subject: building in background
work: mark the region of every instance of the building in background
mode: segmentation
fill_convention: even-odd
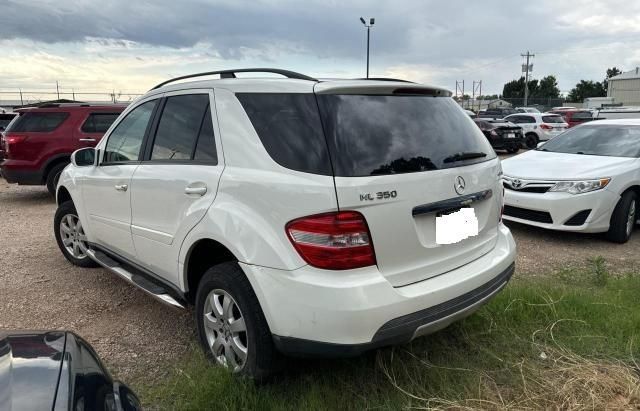
[[[621,104],[625,106],[640,106],[640,68],[636,67],[635,69],[613,77],[608,80],[608,89],[607,96],[613,98],[616,104]]]

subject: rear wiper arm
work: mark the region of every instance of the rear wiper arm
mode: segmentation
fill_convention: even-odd
[[[460,152],[445,158],[442,163],[448,163],[461,161],[485,157],[487,156],[487,154],[483,152]]]

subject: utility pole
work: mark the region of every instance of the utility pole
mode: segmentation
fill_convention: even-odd
[[[464,93],[465,89],[464,84],[464,80],[460,81],[457,81],[456,79],[456,97],[458,96],[458,92],[462,93],[461,94],[461,105],[464,109]]]
[[[522,70],[525,74],[525,78],[524,101],[524,106],[527,107],[528,105],[528,97],[529,91],[528,86],[529,78],[529,74],[532,70],[534,64],[530,64],[530,58],[535,57],[535,54],[531,54],[528,50],[525,54],[521,54],[521,56],[526,58],[526,63],[522,66]]]
[[[56,82],[56,86],[57,96],[58,101],[60,98],[59,89],[59,85],[57,80]]]
[[[480,90],[479,91],[477,95],[479,98],[481,95],[482,81],[475,81],[474,79],[473,84],[473,96],[472,101],[475,101],[476,95],[476,90]],[[478,112],[480,109],[480,102],[478,99]],[[473,110],[474,106],[472,103],[472,108]]]
[[[375,18],[370,18],[369,20],[369,24],[367,24],[364,18],[360,16],[360,20],[362,23],[367,29],[367,44],[366,65],[366,78],[369,78],[369,66],[370,46],[370,28],[374,25],[375,21]]]
[[[19,91],[20,95],[21,105],[22,106],[24,105],[22,91],[20,87]]]

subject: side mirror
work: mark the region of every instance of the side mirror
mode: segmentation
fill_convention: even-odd
[[[96,149],[89,147],[90,148],[85,148],[77,150],[71,154],[71,162],[74,166],[79,167],[83,167],[94,166],[96,165],[97,153]]]
[[[539,142],[536,147],[537,148],[539,148],[543,146],[546,142]]]

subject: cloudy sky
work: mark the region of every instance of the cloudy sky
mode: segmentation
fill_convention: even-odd
[[[461,1],[399,0],[394,1],[334,0],[233,0],[0,0],[0,90],[30,89],[53,90],[57,79],[62,90],[142,92],[166,78],[194,72],[237,67],[280,67],[319,77],[364,77],[366,32],[359,20],[360,16],[376,18],[371,41],[371,75],[397,77],[455,88],[455,81],[464,79],[468,87],[475,80],[483,80],[483,94],[501,92],[504,82],[519,77],[522,59],[519,55],[527,50],[534,52],[534,77],[555,74],[565,94],[580,79],[602,80],[607,67],[616,66],[629,70],[640,64],[640,1],[543,0],[525,2],[508,0]]]

